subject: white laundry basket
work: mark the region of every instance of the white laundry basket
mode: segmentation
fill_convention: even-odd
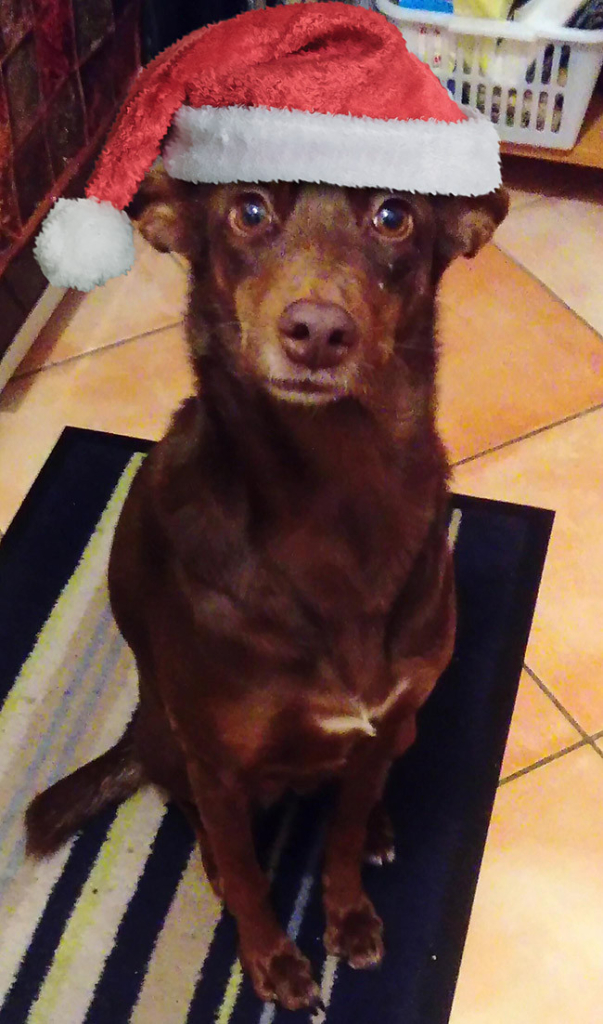
[[[401,8],[388,0],[373,0],[375,7],[400,28],[409,49],[429,66],[462,107],[478,110],[495,124],[502,141],[559,149],[571,149],[576,140],[603,62],[603,30],[552,29],[548,33],[508,21],[457,17]]]

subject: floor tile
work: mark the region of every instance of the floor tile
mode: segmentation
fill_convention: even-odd
[[[454,473],[454,488],[461,492],[549,508],[557,512],[531,636],[525,661],[590,735],[603,729],[603,633],[601,627],[603,611],[603,410],[599,410],[461,466]]]
[[[582,748],[503,786],[498,791],[457,988],[450,1024],[569,1024],[597,1024],[601,1019],[601,962],[603,950],[603,889],[601,870],[603,859],[603,760],[590,748]]]
[[[527,189],[512,187],[508,188],[510,203],[510,211],[515,211],[526,206],[530,203],[537,201],[542,197],[538,192],[531,192]]]
[[[86,294],[70,291],[43,330],[18,370],[19,374],[44,366],[56,364],[80,354],[89,352],[178,322],[184,316],[187,288],[186,272],[168,255],[157,252],[135,231],[136,261],[131,271]]]
[[[539,279],[557,296],[597,331],[603,335],[603,295],[600,269],[603,265],[603,183],[588,199],[562,197],[539,200],[512,211],[497,233],[497,244]]]
[[[20,504],[65,425],[72,425],[155,439],[163,433],[176,406],[191,391],[192,383],[181,326],[176,326],[11,382],[0,397],[0,464],[3,468],[0,484],[0,529],[4,530]]]
[[[489,244],[474,260],[456,260],[444,277],[440,299],[442,358],[440,377],[440,425],[454,461],[477,453],[603,401],[603,342],[595,332],[581,322],[532,277],[494,246]]]
[[[525,670],[522,674],[501,773],[503,779],[512,774],[523,769],[548,756],[556,753],[582,739],[581,735],[555,706]]]

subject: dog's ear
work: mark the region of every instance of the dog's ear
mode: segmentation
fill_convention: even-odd
[[[185,224],[184,205],[186,196],[184,184],[169,177],[161,164],[157,163],[147,174],[134,198],[127,208],[128,215],[152,246],[162,252],[170,251],[183,253],[185,248]]]
[[[436,276],[440,275],[447,266],[458,256],[473,257],[491,238],[499,224],[504,220],[509,208],[509,196],[507,191],[502,187],[486,195],[475,197],[437,196],[432,199],[436,217],[436,238],[434,258]]]

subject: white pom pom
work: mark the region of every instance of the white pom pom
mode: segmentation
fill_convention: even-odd
[[[43,272],[51,284],[86,291],[128,271],[133,266],[135,255],[132,226],[126,213],[117,209],[108,202],[100,202],[94,199],[59,199],[46,217],[35,244],[35,256]]]

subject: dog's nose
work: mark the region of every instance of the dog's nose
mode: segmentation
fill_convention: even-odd
[[[358,333],[352,317],[340,306],[333,303],[323,303],[305,300],[299,300],[286,307],[280,318],[278,326],[284,350],[291,361],[315,369],[333,368],[340,365],[357,341]]]

